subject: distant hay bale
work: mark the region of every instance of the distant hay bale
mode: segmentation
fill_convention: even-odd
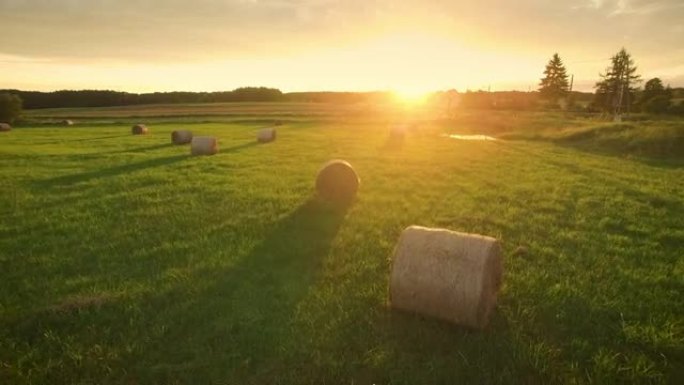
[[[174,144],[179,144],[177,145],[191,143],[193,136],[192,132],[188,130],[175,130],[174,132],[173,130],[171,137],[173,145]]]
[[[354,198],[357,192],[360,182],[359,178],[351,165],[347,162],[343,160],[332,160],[323,165],[317,175],[316,182],[316,189],[320,197],[329,201],[341,204],[346,204],[351,202]]]
[[[10,124],[6,123],[0,123],[0,132],[7,132],[12,130],[12,128]]]
[[[193,137],[191,143],[191,155],[213,155],[218,153],[218,140],[214,137]]]
[[[488,324],[490,315],[495,305],[502,278],[502,258],[500,244],[496,239],[484,236],[416,226],[410,226],[402,232],[393,256],[390,280],[390,303],[393,308],[434,317],[477,329],[483,329]]]
[[[143,124],[137,124],[132,127],[132,134],[135,135],[142,135],[147,134],[149,133],[149,129]]]
[[[257,134],[257,141],[261,143],[265,143],[273,141],[276,139],[276,132],[275,128],[266,128],[259,130]]]
[[[75,123],[72,120],[66,119],[60,122],[61,125],[66,126],[71,126]]]

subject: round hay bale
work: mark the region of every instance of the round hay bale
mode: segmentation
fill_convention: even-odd
[[[6,123],[0,123],[0,132],[7,132],[12,130],[12,128],[10,124]]]
[[[502,256],[499,242],[493,238],[479,235],[456,232],[443,229],[433,229],[411,225],[402,232],[393,256],[390,281],[390,302],[392,308],[434,317],[477,329],[483,329],[488,324],[490,315],[495,305],[502,278]]]
[[[143,124],[137,124],[132,127],[132,134],[135,135],[144,135],[149,133],[149,129]]]
[[[275,140],[276,138],[276,132],[275,128],[266,128],[259,130],[257,134],[257,141],[261,143],[267,143]]]
[[[218,153],[218,140],[214,137],[193,137],[191,143],[191,155],[213,155]]]
[[[357,192],[360,182],[359,178],[351,165],[347,162],[343,160],[332,160],[324,164],[318,173],[316,180],[316,188],[318,195],[324,199],[337,203],[344,204],[351,202],[354,198]]]
[[[60,122],[61,125],[66,126],[71,126],[75,123],[72,120],[66,119]]]
[[[390,138],[394,140],[403,140],[406,134],[408,127],[405,125],[395,125],[391,127],[390,132]]]
[[[173,144],[179,144],[177,145],[191,143],[193,136],[192,132],[188,130],[174,130],[171,135],[171,139]]]

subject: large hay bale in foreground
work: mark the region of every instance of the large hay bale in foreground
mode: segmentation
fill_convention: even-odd
[[[184,144],[191,143],[193,136],[192,132],[188,130],[174,130],[171,135],[172,143],[175,144]]]
[[[400,125],[395,125],[390,128],[390,132],[389,135],[391,140],[403,140],[405,137],[408,129],[407,125],[402,124]]]
[[[149,132],[149,130],[146,125],[142,124],[137,124],[132,127],[132,134],[135,135],[141,135],[148,134]]]
[[[218,151],[218,140],[214,137],[193,137],[191,143],[191,155],[215,155]]]
[[[316,180],[316,189],[320,197],[333,202],[344,204],[351,202],[354,198],[359,187],[360,181],[352,166],[347,162],[343,160],[332,160],[324,164],[318,173]]]
[[[0,123],[0,132],[6,132],[11,131],[12,128],[10,124],[6,123]]]
[[[266,128],[259,130],[257,134],[257,141],[261,143],[265,143],[273,141],[276,139],[276,132],[275,128]]]
[[[502,258],[500,244],[496,239],[484,236],[416,226],[410,226],[402,232],[393,256],[390,281],[390,303],[393,308],[434,317],[478,329],[484,328],[488,323],[490,315],[495,305],[502,278]]]

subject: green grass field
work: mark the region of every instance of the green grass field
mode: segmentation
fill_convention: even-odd
[[[129,135],[137,114],[116,116],[127,124],[82,123],[69,127],[38,125],[0,134],[0,384],[419,384],[678,383],[684,376],[684,172],[678,146],[645,153],[602,141],[603,134],[571,134],[593,130],[602,133],[604,125],[581,118],[572,123],[543,115],[502,115],[467,118],[427,122],[410,132],[402,146],[386,144],[388,124],[362,119],[291,120],[279,129],[278,141],[258,146],[254,139],[258,124],[245,122],[182,123],[161,117],[148,136]],[[493,235],[503,243],[505,272],[499,304],[488,331],[477,332],[414,315],[394,312],[386,306],[391,253],[402,229],[413,224]],[[356,202],[343,212],[315,199],[313,185],[318,166],[332,158],[344,158],[354,165],[362,181]],[[170,131],[181,128],[220,137],[220,154],[210,157],[189,157],[189,147],[170,145]],[[661,123],[630,122],[635,131],[671,135],[676,144],[684,131],[681,120]],[[496,129],[517,140],[461,141],[443,137],[446,132],[490,132]],[[50,119],[74,114],[38,111],[30,113]]]

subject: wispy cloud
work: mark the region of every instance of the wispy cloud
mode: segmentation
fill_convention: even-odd
[[[61,65],[124,65],[167,66],[171,63],[207,63],[219,61],[261,61],[274,63],[279,60],[354,51],[369,41],[406,32],[448,37],[456,43],[502,54],[514,54],[526,60],[531,57],[543,63],[551,52],[560,51],[568,62],[595,63],[625,46],[633,53],[642,67],[670,68],[684,61],[681,43],[684,38],[684,3],[680,0],[577,0],[568,2],[541,0],[480,0],[475,2],[444,0],[221,0],[0,0],[1,29],[0,38],[0,55],[10,55],[14,69],[32,60],[50,60]],[[604,65],[578,64],[571,69],[579,76],[594,76]],[[408,41],[404,48],[408,53],[416,49]],[[438,52],[428,60],[444,61]],[[446,51],[442,56],[451,57],[455,53]],[[0,80],[11,79],[12,75],[0,76]]]

